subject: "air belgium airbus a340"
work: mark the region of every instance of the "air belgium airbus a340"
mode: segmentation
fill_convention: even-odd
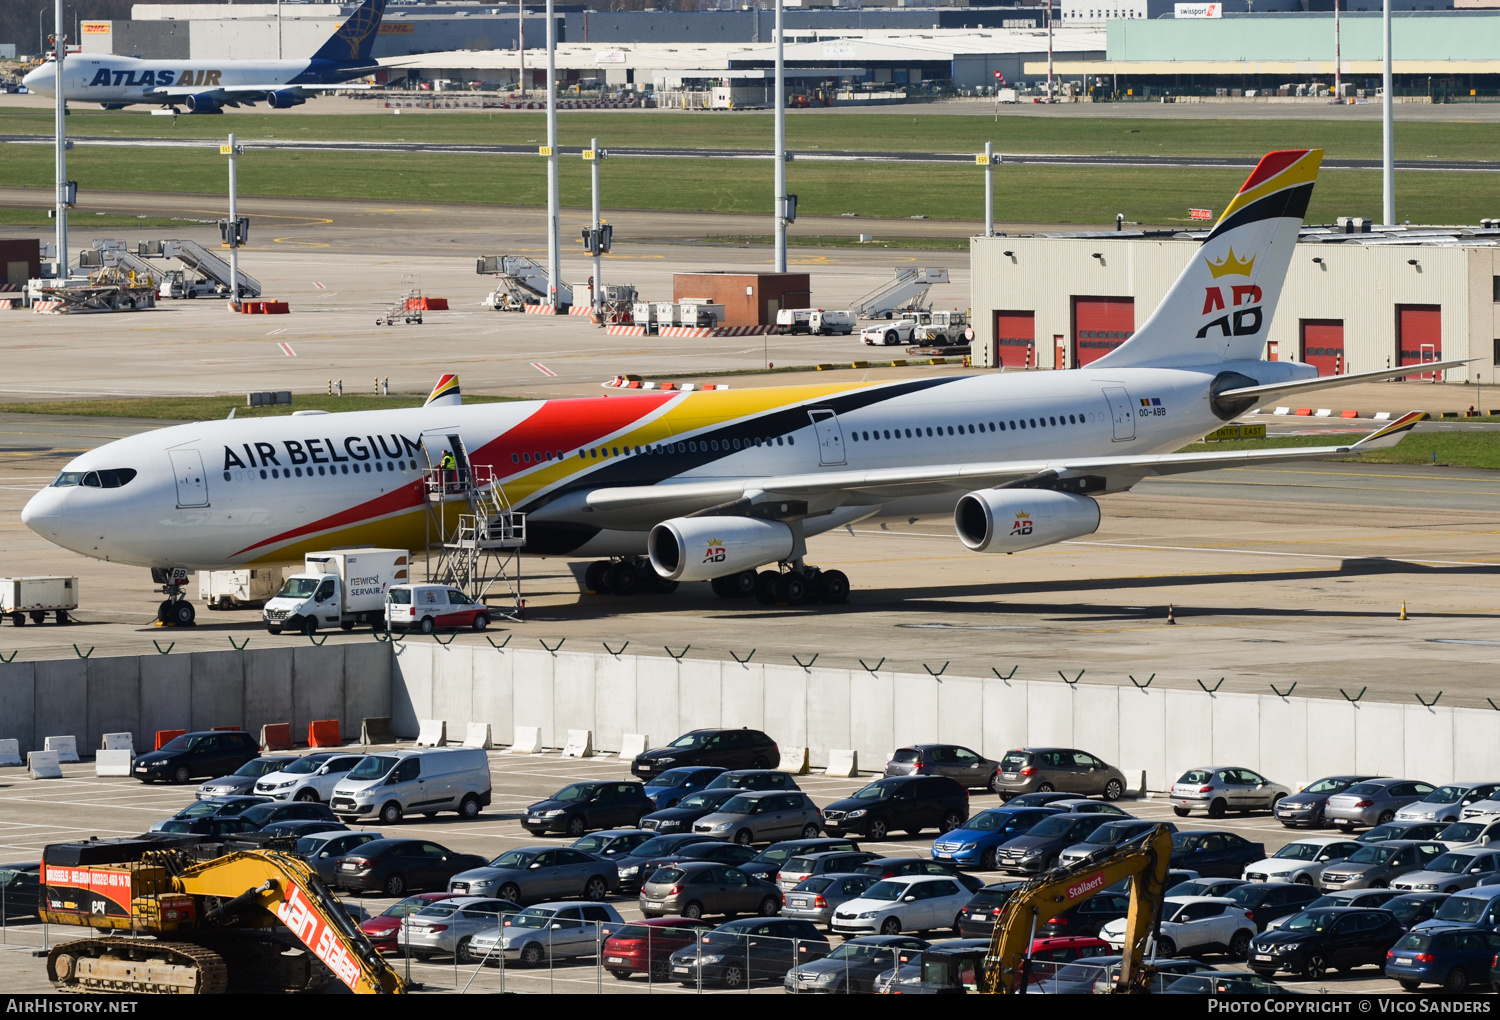
[[[1271,152],[1260,161],[1155,312],[1133,337],[1104,357],[1078,370],[702,392],[662,392],[465,406],[442,385],[424,408],[212,421],[176,426],[112,442],[77,458],[22,511],[25,524],[50,541],[88,556],[154,568],[208,569],[299,562],[307,551],[343,546],[424,547],[429,471],[451,453],[460,472],[492,474],[515,510],[526,512],[526,553],[591,560],[591,586],[619,591],[671,589],[677,581],[711,580],[722,597],[840,601],[848,594],[847,577],[806,563],[806,538],[864,519],[953,514],[958,540],[975,553],[1014,553],[1092,534],[1101,520],[1096,494],[1124,491],[1146,477],[1352,453],[1393,444],[1424,415],[1410,414],[1348,446],[1184,454],[1173,452],[1255,405],[1296,391],[1408,375],[1410,367],[1320,379],[1308,364],[1259,360],[1323,154],[1315,150]]]

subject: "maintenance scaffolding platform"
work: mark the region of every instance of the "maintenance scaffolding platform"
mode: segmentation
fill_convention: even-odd
[[[525,514],[512,510],[501,485],[489,466],[470,464],[459,437],[449,436],[455,467],[432,467],[424,472],[427,507],[427,575],[429,582],[447,584],[458,588],[475,601],[489,605],[497,618],[522,619],[523,611],[520,552],[526,543]]]

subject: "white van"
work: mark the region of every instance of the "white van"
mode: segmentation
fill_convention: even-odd
[[[848,310],[833,310],[817,309],[812,311],[809,321],[811,332],[820,335],[851,335],[856,325],[856,320],[853,312]]]
[[[441,811],[452,810],[468,820],[477,817],[483,807],[491,804],[492,790],[488,758],[482,748],[423,748],[368,754],[335,785],[328,807],[344,822],[374,815],[385,825],[397,825],[408,812],[431,817]]]

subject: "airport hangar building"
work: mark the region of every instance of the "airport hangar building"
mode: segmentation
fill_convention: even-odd
[[[1262,355],[1270,360],[1297,360],[1313,365],[1324,375],[1345,374],[1442,359],[1480,359],[1445,374],[1445,381],[1493,381],[1500,351],[1500,225],[1469,228],[1403,228],[1362,232],[1363,223],[1351,221],[1345,226],[1305,228],[1296,249]],[[973,358],[976,367],[1074,368],[1089,364],[1122,344],[1159,304],[1189,259],[1195,257],[1205,232],[1123,232],[977,237],[971,239]]]

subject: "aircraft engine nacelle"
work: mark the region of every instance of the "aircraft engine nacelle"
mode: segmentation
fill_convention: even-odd
[[[784,523],[745,517],[722,516],[672,519],[657,525],[649,535],[648,548],[651,564],[658,574],[670,580],[691,581],[705,580],[736,573],[785,559],[791,555],[794,542],[792,529]]]
[[[211,93],[189,95],[185,100],[185,104],[191,113],[216,113],[222,110],[223,103],[219,97]]]
[[[1009,553],[1027,550],[1090,534],[1096,531],[1100,521],[1100,510],[1095,500],[1090,497],[1051,490],[1015,488],[978,490],[962,496],[955,509],[955,524],[958,537],[969,550],[990,553]]]
[[[276,109],[284,109],[299,105],[303,105],[306,101],[305,97],[295,90],[282,90],[267,94],[266,100],[269,106]]]

